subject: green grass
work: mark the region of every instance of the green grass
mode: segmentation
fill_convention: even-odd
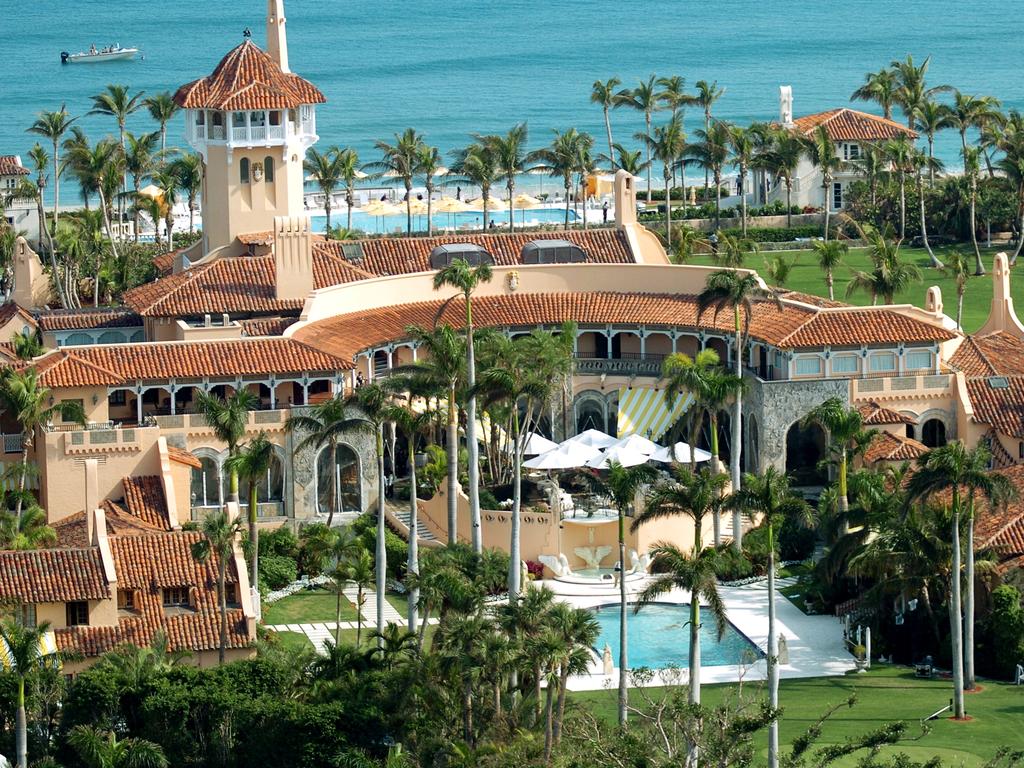
[[[793,585],[781,587],[778,591],[794,605],[805,614],[809,613],[805,600],[806,584],[798,583]]]
[[[825,725],[817,745],[834,744],[876,729],[884,724],[902,720],[908,723],[907,736],[913,739],[920,734],[920,719],[948,704],[951,694],[950,681],[916,679],[908,668],[881,666],[867,673],[836,677],[781,681],[780,697],[783,713],[780,725],[781,743],[786,751],[793,739],[813,724],[829,705],[842,702],[854,691],[859,699],[855,707],[838,711]],[[930,733],[887,750],[885,754],[903,752],[917,760],[940,756],[944,766],[976,768],[992,757],[1001,745],[1024,750],[1024,689],[1005,683],[982,681],[983,691],[966,696],[967,713],[973,719],[968,722],[956,722],[944,716],[930,723]],[[615,689],[572,694],[573,701],[586,706],[608,723],[616,718],[616,693]],[[715,685],[702,688],[703,703],[714,706],[735,690],[733,685]],[[856,758],[835,764],[844,768],[856,766]],[[758,739],[765,745],[761,752],[766,754],[766,738],[758,734]]]
[[[405,618],[408,614],[408,596],[391,593],[386,593],[386,601],[399,612]]]
[[[336,618],[336,595],[329,590],[315,589],[297,593],[264,607],[263,620],[267,625],[288,624],[296,624],[314,622],[333,622]],[[354,621],[356,617],[355,607],[342,595],[342,621]]]
[[[313,645],[304,634],[293,632],[275,632],[276,639],[285,650],[295,653],[313,650]]]
[[[914,285],[906,292],[895,297],[896,303],[909,303],[923,307],[927,287],[938,285],[942,291],[945,314],[956,318],[956,288],[953,280],[941,272],[930,268],[927,254],[923,249],[903,248],[901,254],[903,259],[918,264],[923,274],[922,282]],[[764,275],[764,258],[779,252],[788,259],[795,258],[795,264],[785,286],[789,289],[827,297],[824,274],[816,264],[811,250],[802,251],[772,252],[748,257],[746,265]],[[985,277],[973,278],[968,282],[964,302],[963,326],[965,331],[973,332],[982,326],[988,315],[992,294],[991,266],[994,254],[1007,248],[982,249],[983,260],[989,273]],[[850,297],[845,296],[846,286],[853,270],[870,271],[870,261],[865,249],[852,249],[848,255],[843,266],[835,272],[835,298],[859,305],[870,305],[870,295],[858,293]],[[1011,277],[1011,292],[1016,302],[1024,302],[1024,270],[1015,270]],[[940,260],[954,248],[969,252],[970,245],[934,249]],[[692,259],[687,263],[702,265],[712,264],[710,256],[702,255]]]

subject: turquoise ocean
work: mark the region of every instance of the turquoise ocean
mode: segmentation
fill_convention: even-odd
[[[779,84],[793,85],[796,115],[845,105],[865,74],[909,53],[919,60],[931,54],[930,83],[948,83],[969,92],[996,95],[1007,107],[1024,108],[1024,36],[1020,35],[1019,0],[844,0],[639,1],[489,0],[291,0],[286,4],[291,68],[319,86],[329,101],[317,113],[321,145],[349,145],[373,160],[373,141],[412,126],[445,152],[466,142],[469,133],[503,131],[519,120],[529,122],[531,145],[546,144],[553,128],[590,130],[604,147],[602,112],[588,101],[592,81],[617,76],[630,85],[651,73],[717,81],[727,91],[714,109],[715,116],[739,122],[777,118]],[[24,132],[37,111],[64,105],[77,116],[88,111],[91,96],[113,81],[153,94],[208,74],[249,26],[257,43],[263,45],[265,4],[257,0],[156,0],[9,0],[4,15],[4,50],[0,58],[0,153],[26,154],[35,139]],[[132,62],[62,66],[58,54],[116,42],[141,48],[145,57]],[[640,115],[618,109],[613,115],[615,137],[626,142],[644,125]],[[93,138],[117,131],[110,120],[90,115],[79,122]],[[938,141],[939,156],[956,166],[958,139],[949,132]],[[151,130],[153,124],[141,112],[130,120],[130,131]],[[703,121],[694,109],[685,114],[688,131]],[[181,118],[171,129],[171,141],[181,143]]]

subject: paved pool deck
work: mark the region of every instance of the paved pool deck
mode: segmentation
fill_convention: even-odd
[[[840,676],[855,668],[854,659],[846,649],[840,621],[832,616],[808,616],[777,592],[776,601],[777,630],[785,637],[788,653],[788,662],[779,666],[782,678]],[[768,597],[767,580],[746,585],[720,588],[729,621],[763,652],[767,652],[768,634]],[[575,606],[589,608],[618,601],[618,591],[611,583],[588,586],[548,580],[542,583],[555,591],[559,598]],[[767,662],[762,659],[750,665],[702,666],[701,684],[766,680]],[[569,678],[569,689],[578,691],[614,688],[618,685],[618,667],[613,668],[611,675],[605,675],[601,661],[595,658],[589,674]],[[683,590],[674,590],[658,598],[659,602],[689,603],[690,594]],[[665,685],[669,679],[656,673],[647,685]],[[643,582],[629,585],[629,595],[632,600],[644,586]],[[686,669],[675,671],[675,683],[681,672],[684,683],[688,677]],[[793,582],[780,579],[778,587]]]

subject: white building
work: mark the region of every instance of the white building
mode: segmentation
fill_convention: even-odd
[[[22,165],[21,158],[16,155],[0,155],[0,208],[3,212],[3,217],[7,224],[19,232],[24,232],[33,242],[38,235],[38,223],[35,200],[8,199],[18,186],[22,179],[30,174],[29,170]]]

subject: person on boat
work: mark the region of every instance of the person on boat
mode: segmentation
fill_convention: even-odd
[[[89,51],[90,55],[96,55],[98,51],[94,43],[91,46]]]

